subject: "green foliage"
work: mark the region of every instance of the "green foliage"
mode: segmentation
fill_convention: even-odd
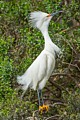
[[[77,1],[73,0],[68,3],[66,3],[61,0],[56,1],[56,0],[52,1],[48,0],[41,1],[43,0],[21,0],[5,0],[1,0],[0,3],[0,34],[1,32],[0,39],[0,119],[3,120],[25,119],[29,116],[32,116],[33,111],[37,110],[38,109],[38,105],[36,92],[31,91],[27,91],[26,95],[25,95],[23,100],[20,99],[22,92],[17,90],[18,86],[16,82],[16,78],[18,74],[22,75],[25,71],[44,48],[44,42],[43,37],[40,32],[40,31],[37,30],[32,28],[28,22],[29,18],[29,13],[33,11],[41,11],[51,13],[55,11],[62,10],[60,9],[64,10],[64,13],[59,16],[55,16],[50,23],[49,29],[49,33],[51,37],[53,42],[59,46],[62,49],[64,56],[60,64],[60,60],[58,63],[58,67],[56,67],[55,71],[60,73],[63,72],[69,75],[70,76],[58,76],[54,77],[55,83],[59,84],[60,86],[61,92],[62,92],[60,97],[53,95],[53,93],[58,94],[59,90],[54,88],[54,84],[49,87],[50,91],[46,92],[45,91],[49,88],[45,88],[44,93],[45,93],[47,96],[49,92],[48,101],[48,102],[52,103],[49,98],[53,99],[54,102],[56,98],[57,99],[62,100],[66,105],[67,106],[62,106],[58,105],[53,108],[51,108],[49,112],[44,115],[39,116],[42,120],[44,117],[48,117],[57,114],[60,116],[60,119],[69,120],[79,120],[80,118],[80,88],[79,90],[80,85],[79,81],[80,77],[80,72],[79,74],[80,68],[80,5],[79,7],[80,3],[78,0]],[[66,92],[67,90],[68,94]],[[52,95],[51,93],[52,90]]]
[[[66,107],[62,108],[59,112],[60,112],[62,118],[64,118],[64,120],[69,120],[67,119],[72,120],[79,120],[80,118],[80,113],[79,115],[80,111],[80,91],[75,90],[77,91],[73,93],[72,92],[71,90],[69,93],[69,94],[64,93],[63,95],[65,96],[63,96],[65,101],[66,101],[67,105],[66,103]]]

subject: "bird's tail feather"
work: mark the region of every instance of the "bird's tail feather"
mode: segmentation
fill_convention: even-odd
[[[17,76],[17,80],[18,84],[21,84],[22,86],[22,90],[27,90],[29,86],[30,88],[32,84],[30,79],[26,79],[28,78],[24,75],[20,76]]]
[[[25,83],[24,82],[24,78],[23,80],[22,76],[17,76],[17,80],[18,84],[24,85]]]

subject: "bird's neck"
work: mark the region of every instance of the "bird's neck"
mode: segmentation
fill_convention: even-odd
[[[47,29],[41,33],[43,34],[45,41],[45,49],[51,52],[56,52],[58,54],[60,52],[60,48],[52,42],[52,41],[48,33],[48,29]]]
[[[48,30],[47,29],[42,32],[42,33],[44,37],[45,41],[45,48],[47,44],[52,43],[52,41],[48,33]]]

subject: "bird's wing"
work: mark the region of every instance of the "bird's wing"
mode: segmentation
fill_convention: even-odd
[[[54,57],[50,54],[46,53],[48,52],[42,51],[41,53],[37,58],[32,64],[29,69],[30,69],[29,72],[30,73],[32,73],[33,78],[39,81],[43,80],[45,76],[46,78],[48,74],[49,77],[49,72],[50,74],[53,68],[54,70],[55,62]]]
[[[47,78],[47,80],[50,75],[48,74],[52,72],[49,72],[52,70],[50,69],[54,69],[52,67],[53,61],[51,57],[49,57],[51,56],[45,53],[47,52],[43,51],[41,53],[31,65],[23,75],[18,77],[18,83],[23,85],[23,89],[27,89],[28,87],[32,87],[35,91],[37,86],[37,85],[39,81],[41,81],[45,78]]]
[[[38,60],[39,60],[38,73],[38,81],[42,80],[46,75],[47,71],[47,64],[48,58],[46,54],[42,54],[39,58]]]
[[[30,76],[33,77],[33,78],[38,80],[39,82],[42,78],[43,80],[44,75],[45,77],[47,66],[47,55],[43,52],[41,52],[41,53],[35,60],[28,69],[28,71],[27,72],[32,75]]]
[[[36,90],[36,88],[39,82],[39,81],[42,81],[46,75],[46,71],[47,71],[47,55],[46,54],[44,54],[44,52],[41,52],[41,54],[36,58],[36,60],[31,64],[31,66],[28,68],[27,72],[25,73],[25,80],[26,82],[25,82],[27,86],[29,84],[29,87],[31,87],[32,89]],[[23,75],[24,76],[24,75]],[[30,84],[29,83],[30,83]]]

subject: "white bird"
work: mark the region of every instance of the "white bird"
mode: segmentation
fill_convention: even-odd
[[[32,25],[34,27],[39,29],[43,35],[45,41],[45,45],[43,50],[40,54],[31,65],[22,76],[18,76],[17,78],[17,82],[22,85],[22,89],[25,91],[29,88],[36,90],[37,88],[38,92],[39,106],[39,110],[44,109],[48,110],[48,106],[46,104],[45,106],[42,98],[42,104],[40,101],[40,97],[41,99],[42,97],[41,90],[44,88],[47,81],[51,75],[55,67],[55,58],[56,54],[60,54],[61,51],[59,47],[52,42],[50,37],[48,33],[48,29],[49,23],[52,17],[58,13],[62,12],[63,11],[59,11],[55,13],[49,14],[39,11],[34,11],[36,12],[31,12],[30,17],[30,22]]]

